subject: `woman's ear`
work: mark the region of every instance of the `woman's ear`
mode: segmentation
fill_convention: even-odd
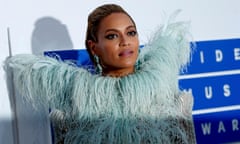
[[[95,55],[96,53],[96,43],[94,41],[90,40],[88,40],[87,43],[89,48],[92,55]]]

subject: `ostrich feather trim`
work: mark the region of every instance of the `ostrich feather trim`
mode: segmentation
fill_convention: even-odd
[[[135,73],[121,78],[106,77],[92,74],[85,69],[77,67],[74,65],[48,57],[21,54],[11,57],[6,60],[6,66],[12,68],[14,72],[14,82],[17,89],[22,95],[36,107],[40,104],[53,109],[50,115],[56,131],[57,142],[64,140],[65,143],[73,144],[88,143],[96,144],[109,143],[126,144],[124,143],[138,144],[149,143],[147,144],[174,143],[195,143],[194,130],[191,113],[192,103],[192,96],[179,91],[178,84],[178,77],[179,71],[188,63],[191,53],[191,49],[188,36],[187,23],[181,22],[171,22],[160,27],[155,33],[145,48],[143,48],[138,58]],[[67,131],[62,132],[63,129]]]

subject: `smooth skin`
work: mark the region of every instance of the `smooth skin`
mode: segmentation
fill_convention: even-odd
[[[134,66],[136,62],[138,55],[139,42],[138,35],[136,27],[130,18],[126,14],[122,13],[113,13],[101,20],[97,34],[97,42],[89,40],[88,43],[91,49],[92,54],[98,56],[100,60],[100,63],[103,69],[103,75],[107,76],[118,77],[124,76],[130,74],[134,72]]]

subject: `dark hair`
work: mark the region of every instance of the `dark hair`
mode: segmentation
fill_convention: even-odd
[[[88,45],[88,40],[92,40],[92,41],[96,42],[98,41],[97,37],[97,33],[99,29],[99,26],[102,20],[106,17],[113,13],[123,13],[127,15],[131,20],[135,26],[136,26],[134,21],[130,15],[120,6],[115,4],[106,4],[99,7],[98,7],[89,14],[88,19],[88,23],[86,35],[85,45],[86,47],[91,60],[95,63],[94,60],[93,56],[90,49]]]

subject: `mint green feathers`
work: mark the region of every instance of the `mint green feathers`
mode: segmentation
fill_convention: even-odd
[[[189,115],[184,114],[180,109],[185,106],[181,101],[180,97],[181,93],[178,87],[178,77],[179,73],[190,60],[191,52],[188,29],[189,25],[184,22],[173,22],[169,21],[158,29],[150,40],[142,50],[139,56],[134,74],[119,78],[106,77],[92,74],[85,69],[74,66],[73,64],[47,57],[30,55],[16,55],[6,60],[6,66],[11,67],[14,72],[14,80],[15,86],[20,93],[37,108],[39,104],[52,109],[51,118],[55,126],[57,140],[64,139],[65,143],[77,144],[82,143],[91,143],[95,144],[108,143],[126,143],[137,144],[148,143],[152,144],[167,143],[195,143],[193,123],[191,115],[191,109],[188,109]],[[63,133],[56,130],[61,128],[67,131]]]

